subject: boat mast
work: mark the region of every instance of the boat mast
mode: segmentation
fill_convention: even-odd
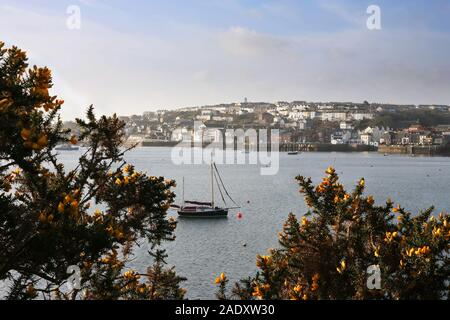
[[[213,166],[212,157],[211,159],[210,171],[211,179],[211,205],[213,208],[215,207],[214,202],[214,189]]]
[[[184,175],[182,178],[182,207],[186,206],[185,205],[184,189]]]

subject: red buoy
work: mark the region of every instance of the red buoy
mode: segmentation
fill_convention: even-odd
[[[242,213],[240,212],[237,213],[237,218],[240,219],[242,218]]]

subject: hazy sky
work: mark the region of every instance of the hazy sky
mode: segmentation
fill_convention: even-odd
[[[241,101],[246,97],[251,101],[305,100],[312,101],[364,101],[402,103],[435,103],[450,104],[450,0],[396,0],[376,1],[354,0],[240,1],[236,0],[120,1],[116,0],[26,1],[0,1],[0,38],[9,46],[15,44],[28,52],[32,64],[49,66],[53,71],[55,86],[53,91],[66,101],[62,114],[65,120],[81,115],[89,104],[94,104],[99,113],[138,114],[148,110]],[[371,31],[366,28],[367,8],[371,3],[381,7],[381,30]],[[66,25],[69,5],[78,5],[81,11],[81,30],[70,30]]]

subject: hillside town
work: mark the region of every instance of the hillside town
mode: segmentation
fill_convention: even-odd
[[[210,106],[182,108],[171,110],[146,111],[141,115],[122,116],[118,117],[126,123],[125,131],[128,142],[145,146],[154,146],[173,145],[183,140],[196,141],[211,143],[220,139],[217,132],[223,132],[227,129],[259,129],[263,128],[279,130],[279,144],[323,144],[333,146],[369,146],[376,149],[380,146],[446,146],[450,144],[450,106],[442,105],[398,105],[362,103],[318,103],[301,101],[269,103],[263,102],[248,102],[246,98],[243,102]],[[201,123],[200,131],[195,134],[194,123]]]

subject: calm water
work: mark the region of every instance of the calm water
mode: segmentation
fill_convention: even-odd
[[[215,287],[214,278],[221,272],[225,272],[232,282],[252,274],[255,270],[255,254],[264,254],[267,249],[277,245],[277,235],[289,211],[301,215],[306,209],[294,177],[300,174],[313,178],[314,183],[320,181],[326,168],[331,165],[336,168],[345,186],[351,188],[362,177],[366,178],[367,193],[373,194],[377,202],[384,202],[389,196],[394,201],[415,212],[434,204],[437,212],[450,208],[449,186],[450,176],[450,158],[437,157],[433,158],[398,156],[385,156],[374,153],[303,153],[296,156],[280,155],[280,170],[276,176],[261,176],[258,165],[220,165],[219,169],[223,180],[234,200],[241,205],[242,219],[236,219],[237,210],[231,210],[228,219],[180,219],[176,231],[177,240],[166,245],[169,256],[168,263],[176,266],[177,273],[188,278],[184,285],[188,292],[188,298],[214,298]],[[160,175],[179,181],[175,191],[181,198],[181,178],[185,177],[185,199],[209,200],[209,165],[174,165],[171,161],[169,148],[138,148],[128,154],[126,158],[138,168],[152,175]],[[146,244],[137,249],[131,266],[143,272],[151,262]],[[77,155],[70,152],[61,154],[61,160],[69,166],[74,165]],[[176,216],[176,212],[171,212],[170,215]]]

